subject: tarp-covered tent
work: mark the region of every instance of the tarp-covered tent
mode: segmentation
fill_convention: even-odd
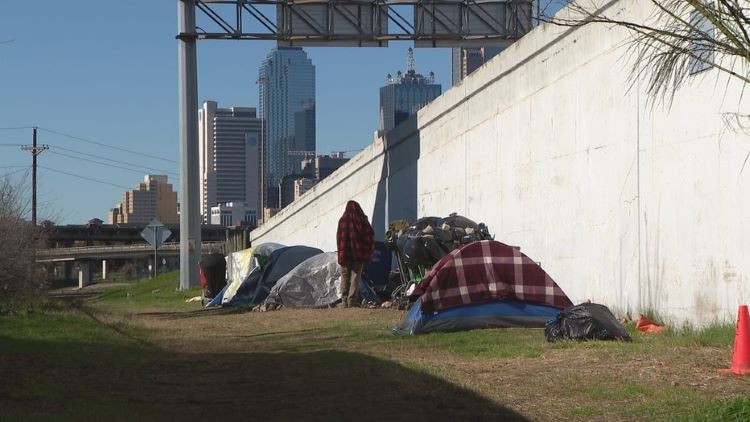
[[[281,306],[296,308],[320,308],[330,306],[340,300],[340,279],[341,275],[336,252],[329,252],[313,256],[305,260],[284,276],[274,285],[264,303],[264,310],[276,309]]]
[[[253,247],[229,254],[226,258],[227,264],[227,286],[206,305],[206,307],[225,306],[237,306],[249,304],[251,298],[257,287],[259,279],[262,274],[263,267],[268,261],[270,256],[274,251],[286,247],[277,243],[263,243],[255,247]]]
[[[263,243],[257,246],[246,249],[229,254],[226,258],[227,274],[227,283],[230,284],[237,281],[243,281],[250,273],[255,266],[255,262],[253,258],[257,255],[261,257],[268,257],[276,250],[285,247],[285,245],[270,243]]]
[[[269,258],[268,264],[263,268],[263,272],[259,279],[255,290],[251,285],[250,290],[254,292],[249,303],[254,305],[259,304],[264,301],[277,281],[291,271],[302,262],[311,257],[323,253],[320,249],[304,246],[292,246],[279,249],[273,252]]]
[[[467,244],[449,253],[434,265],[411,295],[418,299],[396,328],[396,332],[418,334],[436,331],[457,331],[479,328],[514,327],[542,327],[562,309],[572,305],[568,297],[542,268],[517,248],[490,239]]]

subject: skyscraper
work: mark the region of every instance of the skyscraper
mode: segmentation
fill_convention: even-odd
[[[146,175],[143,182],[134,189],[123,193],[123,201],[116,207],[110,210],[108,217],[108,224],[147,224],[156,218],[165,224],[178,224],[177,201],[177,194],[169,183],[166,175]]]
[[[409,47],[407,59],[407,68],[405,73],[398,72],[395,78],[389,74],[387,78],[387,85],[380,88],[380,132],[386,132],[398,125],[441,94],[441,86],[434,83],[434,75],[431,71],[428,77],[416,73],[414,67],[413,50]]]
[[[242,107],[218,108],[215,101],[205,101],[199,112],[199,159],[201,206],[201,213],[206,224],[209,220],[211,207],[224,203],[246,203],[249,208],[255,210],[260,214],[260,187],[261,175],[260,142],[262,130],[262,121],[256,117],[256,108]]]
[[[452,85],[455,86],[468,75],[480,67],[503,50],[503,47],[482,47],[478,48],[452,48]]]
[[[301,160],[310,152],[314,153],[316,147],[315,136],[315,67],[302,49],[298,47],[280,47],[273,49],[262,63],[259,70],[259,114],[265,125],[262,150],[264,178],[262,182],[264,204],[274,207],[276,200],[268,192],[277,189],[284,176],[299,173]]]

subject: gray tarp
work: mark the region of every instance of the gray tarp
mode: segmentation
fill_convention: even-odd
[[[270,292],[264,303],[264,309],[274,309],[281,305],[292,308],[317,308],[330,306],[340,299],[340,271],[335,251],[312,256],[301,263],[279,280]]]

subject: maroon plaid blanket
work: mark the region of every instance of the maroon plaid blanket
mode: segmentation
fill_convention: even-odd
[[[432,267],[412,294],[413,297],[422,295],[421,308],[425,313],[443,310],[464,305],[507,299],[514,299],[548,305],[562,309],[572,305],[571,301],[552,279],[539,265],[517,249],[496,241],[485,240],[471,243],[453,251],[445,256]]]

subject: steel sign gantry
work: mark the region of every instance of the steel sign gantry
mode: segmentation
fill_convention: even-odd
[[[201,251],[201,216],[199,212],[198,124],[197,69],[196,42],[200,39],[225,40],[275,40],[279,46],[387,46],[389,41],[402,40],[413,41],[416,47],[456,47],[507,46],[531,29],[532,0],[233,0],[178,0],[179,133],[181,202],[180,213],[180,231],[185,235],[180,237],[180,290],[198,285],[198,267]],[[206,28],[196,27],[196,10],[200,10],[205,18]]]

